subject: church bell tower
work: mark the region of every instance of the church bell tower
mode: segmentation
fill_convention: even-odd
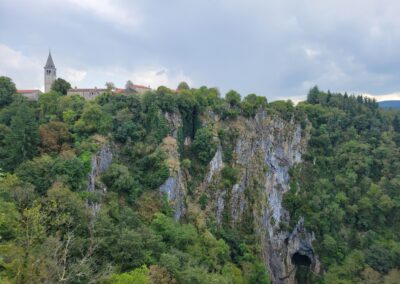
[[[52,85],[56,79],[56,70],[51,54],[50,50],[49,53],[47,61],[45,66],[44,67],[44,80],[45,92],[49,92],[51,88]]]

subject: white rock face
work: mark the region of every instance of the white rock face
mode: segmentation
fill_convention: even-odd
[[[222,156],[222,149],[220,145],[219,145],[217,150],[214,156],[209,165],[209,172],[207,176],[207,182],[210,183],[214,175],[222,169],[224,165],[223,163]]]
[[[177,139],[178,133],[178,129],[182,124],[182,119],[180,115],[176,113],[170,113],[166,112],[165,114],[164,112],[164,116],[171,128],[171,136]]]
[[[243,169],[241,177],[238,183],[234,185],[229,194],[225,191],[217,191],[216,214],[217,223],[221,223],[222,211],[226,208],[230,208],[230,216],[233,224],[240,224],[244,215],[253,217],[255,230],[260,237],[265,261],[270,272],[272,283],[294,283],[295,266],[291,262],[292,255],[300,248],[298,244],[307,243],[309,248],[312,252],[310,234],[293,235],[292,239],[288,242],[290,232],[280,230],[281,223],[289,223],[289,214],[282,206],[283,196],[289,189],[289,169],[302,161],[301,156],[305,149],[307,140],[302,136],[301,126],[292,122],[287,122],[277,118],[271,119],[263,110],[257,114],[254,119],[248,119],[241,121],[242,135],[238,138],[234,152],[235,159],[234,164]],[[257,200],[249,200],[245,191],[257,192]],[[217,166],[217,154],[212,161]],[[312,262],[317,263],[317,259],[313,257]],[[229,199],[219,200],[223,198],[229,196]],[[207,181],[211,181],[210,175]],[[229,202],[229,206],[225,206]]]
[[[222,219],[222,214],[224,209],[225,203],[225,199],[226,192],[221,192],[219,196],[217,197],[216,212],[216,216],[217,224],[219,224],[220,226]]]
[[[228,215],[232,226],[239,226],[244,222],[253,222],[253,228],[259,239],[265,264],[269,271],[272,283],[281,284],[292,284],[296,283],[295,277],[296,267],[292,262],[293,255],[299,254],[310,259],[312,271],[318,273],[320,269],[318,258],[314,254],[312,243],[314,235],[303,228],[301,219],[293,232],[281,230],[281,224],[288,224],[290,220],[289,214],[282,204],[284,195],[290,188],[289,184],[290,178],[288,170],[302,161],[301,157],[306,148],[307,142],[307,136],[298,124],[271,117],[265,111],[261,111],[252,119],[239,118],[234,122],[240,129],[241,135],[235,143],[232,166],[240,170],[239,181],[230,189],[218,189],[218,174],[224,167],[222,154],[223,150],[220,144],[209,166],[209,170],[201,187],[211,197],[213,205],[209,208],[211,214],[215,214],[217,224],[222,225],[222,217]],[[175,213],[175,219],[179,220],[186,211],[186,178],[179,165],[170,171],[170,176],[160,188],[160,192],[165,193],[173,206]],[[169,116],[168,120],[177,126],[179,119]],[[177,149],[169,152],[169,156],[178,157]],[[218,119],[219,124],[231,123]],[[211,116],[213,122],[217,121]]]
[[[182,174],[180,168],[175,172],[171,173],[171,175],[159,189],[161,193],[166,194],[174,209],[174,219],[179,220],[186,211],[185,202],[186,192],[186,188]]]
[[[96,183],[96,180],[100,175],[102,173],[108,169],[112,162],[113,156],[110,144],[104,144],[101,148],[96,154],[92,156],[91,165],[91,171],[88,176],[88,191],[93,193],[96,189],[95,187]],[[89,205],[91,208],[94,215],[100,210],[100,203],[90,203]]]
[[[88,190],[89,191],[93,192],[95,189],[95,182],[97,177],[106,170],[108,169],[108,168],[111,164],[113,156],[110,145],[106,144],[101,147],[101,148],[96,154],[92,156],[91,165],[91,171],[89,175],[89,179]]]
[[[192,142],[190,137],[185,137],[184,142],[184,146],[190,146]]]
[[[243,183],[241,184],[235,184],[232,189],[232,194],[231,205],[232,203],[231,215],[232,219],[236,222],[239,221],[240,217],[242,216],[244,211],[245,201],[242,197],[243,191],[244,193],[244,188]]]
[[[181,119],[179,115],[173,114],[166,114],[166,117],[172,127],[174,127],[173,135],[166,137],[163,141],[163,149],[167,155],[167,163],[169,170],[170,175],[168,179],[159,187],[159,192],[166,195],[170,204],[174,210],[174,219],[179,220],[185,214],[186,210],[186,199],[187,191],[186,180],[180,165],[180,159],[178,150],[177,137],[177,130],[181,125]]]

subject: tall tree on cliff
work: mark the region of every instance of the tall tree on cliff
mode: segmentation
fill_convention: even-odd
[[[22,102],[19,106],[11,121],[10,130],[11,130],[5,138],[5,150],[6,158],[2,167],[7,170],[13,170],[22,162],[27,159],[31,159],[36,155],[39,142],[39,138],[38,127],[34,111],[31,107],[29,107],[27,102]]]
[[[71,90],[71,84],[65,80],[61,78],[59,78],[55,80],[51,87],[51,90],[55,91],[63,95],[67,95],[67,92],[70,88]]]
[[[0,108],[9,104],[12,102],[12,95],[16,93],[17,90],[16,89],[15,85],[11,79],[7,77],[3,76],[0,76]]]

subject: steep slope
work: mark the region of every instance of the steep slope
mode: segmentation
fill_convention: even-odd
[[[301,219],[292,233],[287,230],[290,219],[288,212],[282,206],[283,194],[289,190],[289,170],[296,164],[302,162],[301,157],[306,147],[308,134],[306,129],[302,129],[300,125],[293,121],[284,121],[276,115],[271,115],[265,111],[259,111],[254,118],[245,118],[241,117],[232,121],[222,121],[212,113],[203,118],[203,124],[212,129],[214,133],[220,133],[215,139],[219,145],[198,188],[195,200],[189,198],[186,202],[199,203],[199,199],[207,199],[207,205],[204,209],[208,219],[214,220],[221,227],[227,226],[240,231],[247,235],[254,234],[255,240],[259,246],[266,266],[271,273],[271,279],[273,283],[295,283],[295,261],[291,259],[296,255],[307,257],[314,272],[319,272],[319,263],[312,246],[314,236],[303,228]],[[187,184],[181,182],[181,168],[171,170],[171,176],[159,190],[167,193],[175,208],[175,218],[181,217],[185,203],[181,197],[186,195]],[[223,181],[229,170],[235,172],[234,182]],[[222,135],[221,131],[237,133],[236,139],[228,139]],[[176,161],[176,152],[172,151],[169,156]],[[224,154],[232,158],[227,160]]]
[[[289,101],[278,101],[268,104],[265,98],[252,94],[243,98],[234,91],[229,91],[223,99],[216,88],[182,89],[176,91],[161,87],[142,95],[128,95],[107,93],[88,103],[78,96],[64,96],[53,92],[41,95],[39,101],[28,101],[18,96],[0,110],[0,271],[0,279],[12,283],[118,283],[124,279],[142,279],[141,283],[247,283],[251,284],[350,283],[398,283],[400,269],[400,194],[400,115],[398,111],[381,109],[376,102],[367,98],[321,92],[315,87],[310,92],[306,101],[295,106]]]

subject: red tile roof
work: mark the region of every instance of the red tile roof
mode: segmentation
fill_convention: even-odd
[[[115,91],[117,93],[124,93],[125,91],[125,89],[120,88],[116,88]]]

